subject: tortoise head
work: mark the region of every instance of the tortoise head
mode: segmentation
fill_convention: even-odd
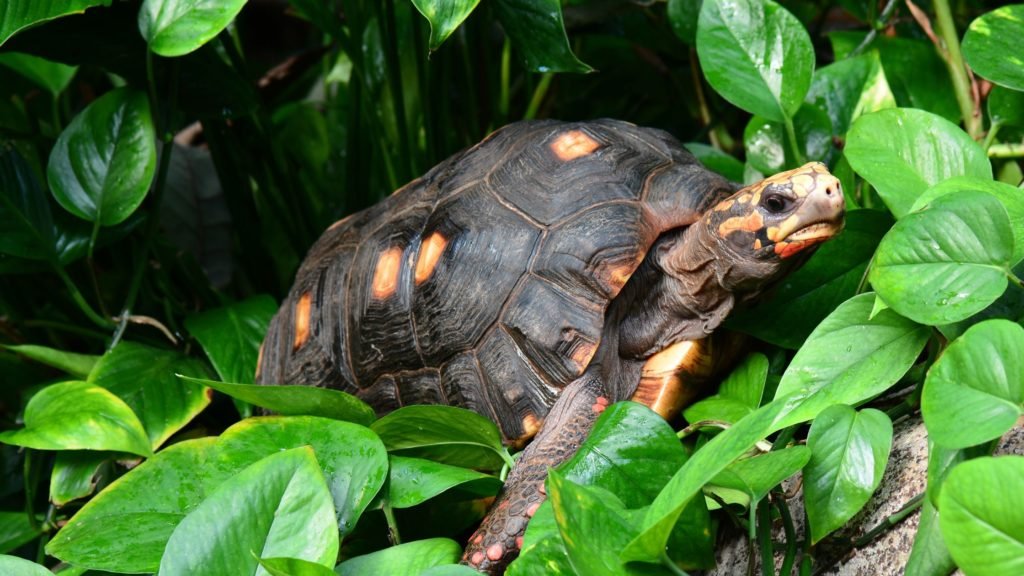
[[[708,211],[702,220],[707,232],[718,246],[715,252],[729,261],[730,284],[735,287],[760,288],[806,259],[817,245],[835,236],[843,228],[845,203],[839,180],[821,163],[813,162],[796,169],[774,175],[756,184],[743,188]]]

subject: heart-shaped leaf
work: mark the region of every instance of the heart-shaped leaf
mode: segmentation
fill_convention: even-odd
[[[975,73],[995,83],[1017,90],[1024,90],[1024,71],[1021,59],[1012,55],[1019,55],[1020,46],[1019,41],[1024,35],[1024,5],[1016,4],[999,8],[983,14],[972,22],[964,36],[962,44],[964,58]]]
[[[973,191],[962,191],[936,198],[924,210],[906,216],[894,226],[880,243],[869,278],[878,295],[895,311],[922,324],[939,325],[964,320],[990,305],[1005,291],[1008,281],[1007,276],[1013,252],[1013,236],[1006,210],[998,200],[989,194]]]
[[[25,428],[0,433],[0,442],[43,450],[103,450],[125,452],[146,456],[153,455],[145,431],[139,420],[128,405],[115,395],[102,388],[85,382],[71,381],[48,386],[34,395],[25,408],[24,416]]]
[[[48,199],[35,174],[15,148],[4,145],[0,147],[0,231],[0,252],[23,258],[48,260],[52,262],[57,260],[57,237]]]
[[[1015,456],[981,458],[962,463],[952,470],[942,489],[939,520],[943,537],[956,564],[967,574],[983,576],[999,576],[1024,573],[1024,457]]]
[[[744,166],[742,162],[727,153],[706,144],[694,142],[689,142],[683,146],[696,157],[706,168],[723,176],[733,181],[739,182],[744,180]]]
[[[750,502],[757,503],[775,486],[793,475],[806,465],[811,457],[811,451],[805,446],[795,446],[790,448],[770,452],[749,458],[739,460],[731,464],[710,482],[714,485],[741,491],[748,497]]]
[[[555,469],[549,472],[546,483],[555,518],[571,565],[578,574],[627,574],[625,568],[617,556],[619,552],[637,532],[632,517],[616,497],[602,488],[580,486],[565,478]]]
[[[6,574],[12,576],[52,576],[53,573],[44,566],[32,562],[15,556],[0,555],[0,573]]]
[[[885,413],[872,409],[866,409],[859,412],[848,406],[839,404],[826,409],[817,416],[811,426],[807,441],[812,456],[804,472],[804,498],[813,541],[817,542],[852,518],[868,501],[881,481],[892,444],[892,423]]]
[[[204,312],[187,318],[185,325],[188,330],[200,343],[221,379],[226,382],[252,382],[256,371],[259,348],[277,306],[273,299],[264,294],[239,302]]]
[[[771,174],[795,167],[808,160],[825,160],[831,149],[833,128],[829,117],[825,111],[813,105],[803,104],[792,119],[797,141],[801,144],[802,160],[794,157],[782,123],[759,116],[754,116],[748,123],[744,132],[744,144],[746,148],[748,162],[755,168],[763,173]]]
[[[60,94],[67,86],[77,71],[77,66],[69,66],[29,54],[14,52],[7,52],[0,55],[0,64],[12,69],[48,91],[54,96]]]
[[[431,30],[429,48],[432,51],[436,50],[462,23],[472,12],[480,0],[412,0],[413,5],[429,21]]]
[[[692,46],[696,44],[696,35],[700,11],[704,0],[668,0],[666,12],[673,31],[683,42]]]
[[[73,500],[85,497],[92,494],[96,486],[96,478],[104,464],[112,458],[112,454],[104,452],[84,451],[62,451],[57,453],[52,470],[49,491],[51,502],[58,506],[62,506]]]
[[[26,2],[7,3],[0,12],[0,46],[20,30],[28,27],[54,18],[84,11],[87,8],[100,5],[109,6],[112,0],[34,0]]]
[[[877,53],[870,53],[840,60],[815,71],[807,96],[807,101],[826,111],[831,121],[833,134],[840,137],[844,136],[855,119],[864,114],[896,106],[895,99],[888,84]]]
[[[526,66],[529,70],[537,72],[590,72],[591,68],[576,58],[571,49],[566,36],[562,14],[561,2],[557,0],[496,0],[495,5],[497,15],[515,48],[523,54]]]
[[[160,564],[160,574],[166,576],[182,575],[197,576],[257,572],[259,557],[288,557],[308,560],[328,567],[333,565],[337,556],[339,543],[331,496],[312,449],[307,446],[274,453],[249,466],[223,483],[176,527],[168,542]]]
[[[399,409],[374,422],[370,427],[381,439],[389,451],[401,451],[402,455],[421,457],[448,464],[483,470],[497,470],[504,464],[512,464],[511,459],[503,445],[497,427],[489,420],[473,412],[455,407],[435,405],[411,405]]]
[[[245,4],[247,0],[220,0],[213,2],[202,0],[145,0],[139,12],[138,21],[140,31],[154,53],[167,57],[181,56],[194,51],[213,38],[229,25]]]
[[[336,567],[335,573],[346,576],[376,576],[384,574],[419,574],[428,568],[457,562],[462,552],[461,547],[452,540],[444,538],[435,538],[405,543],[368,554],[363,555],[347,560]]]
[[[35,345],[20,345],[16,346],[4,346],[8,349],[33,360],[62,371],[76,378],[87,378],[89,374],[99,359],[99,356],[78,354]]]
[[[709,420],[715,420],[733,423],[760,407],[769,368],[768,360],[763,354],[753,353],[746,357],[743,362],[730,373],[719,387],[718,393],[696,403],[685,410],[684,415],[687,421],[691,423]]]
[[[265,569],[270,576],[335,576],[334,571],[326,566],[305,560],[294,558],[261,558],[259,561],[260,566]]]
[[[775,122],[782,122],[794,116],[800,107],[809,88],[814,68],[814,52],[809,36],[801,23],[790,12],[770,0],[705,0],[701,9],[696,38],[701,67],[710,85],[727,100],[745,110]]]
[[[503,484],[498,478],[461,467],[451,466],[428,460],[390,455],[390,463],[388,487],[388,502],[392,508],[400,509],[418,505],[442,493],[457,487],[462,490],[479,497],[495,496]]]
[[[956,125],[940,117],[921,110],[900,108],[883,110],[862,116],[855,121],[850,129],[844,153],[854,170],[872,184],[895,216],[900,219],[907,214],[917,197],[929,187],[954,176],[973,176],[985,179],[992,179],[991,165],[981,147]]]
[[[931,440],[947,448],[964,448],[997,438],[1011,428],[1024,411],[1024,329],[1018,324],[1006,320],[992,319],[973,326],[950,345],[929,370],[921,400],[922,412]]]

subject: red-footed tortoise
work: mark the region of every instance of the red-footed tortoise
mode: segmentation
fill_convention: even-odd
[[[571,457],[608,403],[633,398],[666,417],[676,414],[721,362],[708,336],[737,304],[755,297],[843,227],[844,202],[839,183],[820,163],[812,163],[742,189],[706,169],[666,132],[615,121],[580,122],[527,121],[502,128],[471,149],[458,153],[378,204],[332,225],[310,250],[264,341],[257,381],[264,383],[306,383],[351,392],[383,413],[411,403],[443,403],[469,408],[494,420],[509,444],[520,445],[536,435],[509,475],[505,486],[466,549],[463,561],[487,572],[499,572],[517,555],[525,525],[542,500],[547,469]]]

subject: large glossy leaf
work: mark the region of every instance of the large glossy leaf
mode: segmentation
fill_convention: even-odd
[[[96,478],[102,467],[113,455],[105,452],[83,451],[62,451],[57,453],[54,463],[50,481],[49,492],[50,501],[57,506],[62,506],[69,502],[92,494],[96,485]]]
[[[804,498],[813,542],[817,542],[852,518],[868,501],[881,481],[892,444],[892,423],[885,413],[870,408],[859,412],[846,405],[835,405],[820,413],[811,426],[807,441],[811,454],[811,459],[804,472]]]
[[[938,511],[930,500],[925,500],[919,515],[918,527],[904,573],[908,576],[923,576],[937,574],[948,574],[953,571],[956,566],[944,542],[940,528]]]
[[[11,0],[0,4],[0,46],[21,29],[55,18],[82,11],[93,6],[110,5],[111,0]]]
[[[995,83],[1017,90],[1024,90],[1024,61],[1019,56],[1020,47],[1019,42],[1024,35],[1024,4],[1016,4],[996,9],[982,15],[972,22],[964,36],[962,45],[964,58],[975,73]]]
[[[248,383],[254,381],[260,345],[266,333],[270,320],[278,308],[272,297],[261,295],[201,313],[187,318],[185,325],[188,330],[200,343],[221,379],[226,382]]]
[[[125,401],[138,415],[144,426],[154,448],[159,447],[173,434],[184,426],[210,404],[211,392],[203,386],[180,379],[175,375],[206,376],[207,371],[204,365],[197,360],[175,352],[153,348],[130,342],[122,342],[98,361],[88,380],[92,384],[104,387]]]
[[[966,190],[982,192],[993,196],[1001,202],[1009,217],[1010,225],[1014,241],[1014,249],[1011,262],[1016,263],[1024,259],[1024,196],[1017,187],[1002,182],[967,176],[961,176],[945,180],[927,189],[915,202],[911,208],[911,212],[919,211],[939,197]]]
[[[73,119],[61,134],[51,153],[47,169],[48,182],[56,199],[66,210],[83,219],[109,226],[122,222],[136,210],[148,192],[156,167],[156,152],[153,127],[148,100],[142,92],[122,88],[111,91],[95,101]]]
[[[854,296],[880,240],[893,223],[891,217],[886,213],[870,210],[858,210],[847,213],[844,231],[839,236],[820,246],[807,263],[796,272],[783,279],[770,298],[756,307],[734,313],[727,322],[728,327],[752,334],[758,338],[786,348],[798,349],[819,323],[842,303]]]
[[[838,61],[815,71],[807,96],[807,100],[826,111],[831,121],[833,134],[840,137],[844,136],[855,119],[864,114],[896,106],[895,99],[887,82],[877,53],[872,52]]]
[[[922,412],[931,441],[948,448],[964,448],[999,437],[1013,426],[1024,411],[1024,329],[1018,324],[1005,320],[988,320],[972,327],[950,345],[928,372],[921,401]]]
[[[374,422],[370,427],[381,439],[389,451],[401,451],[402,455],[423,457],[444,463],[483,470],[494,470],[511,461],[502,443],[497,427],[489,420],[471,411],[448,406],[430,405],[414,405],[401,408]]]
[[[103,388],[84,382],[74,381],[50,385],[35,394],[26,406],[24,414],[25,428],[0,433],[0,442],[43,450],[105,450],[127,452],[149,457],[152,453],[144,428],[128,405],[116,396]]]
[[[193,576],[256,573],[259,557],[286,557],[304,559],[329,567],[336,561],[339,544],[330,493],[311,447],[302,447],[275,453],[251,465],[223,483],[176,527],[168,542],[160,563],[160,574],[166,576],[182,575]]]
[[[793,123],[797,141],[801,147],[802,159],[796,159],[787,140],[784,124],[759,116],[754,116],[748,123],[745,129],[743,138],[747,153],[747,161],[755,168],[763,173],[771,174],[795,167],[808,160],[825,160],[831,149],[833,129],[828,114],[823,110],[814,105],[803,104],[793,118]]]
[[[213,2],[202,0],[144,0],[138,19],[139,29],[153,52],[167,57],[180,56],[194,51],[213,38],[229,25],[245,4],[247,0],[220,0]]]
[[[539,574],[554,576],[575,576],[576,572],[569,562],[565,546],[560,535],[550,499],[546,499],[537,510],[527,525],[520,554],[509,566],[506,572],[507,576],[531,576]]]
[[[17,150],[5,145],[0,147],[0,252],[23,258],[55,261],[57,239],[48,199],[35,174]]]
[[[739,160],[723,151],[706,144],[690,142],[684,145],[686,149],[690,152],[707,168],[735,182],[743,181],[744,171],[744,165]]]
[[[0,554],[13,550],[33,540],[41,534],[41,528],[33,527],[25,510],[16,512],[0,512]]]
[[[795,446],[790,448],[770,452],[749,458],[739,460],[731,464],[711,480],[712,484],[742,492],[749,498],[749,502],[757,503],[774,487],[797,472],[806,465],[811,457],[811,452],[806,446]]]
[[[668,0],[667,5],[667,13],[673,32],[684,42],[692,46],[696,44],[696,37],[699,15],[704,0]]]
[[[1018,455],[992,458],[981,458],[960,464],[950,474],[944,485],[940,499],[940,524],[943,537],[953,558],[961,569],[970,576],[1001,576],[1024,573],[1024,459]]]
[[[425,459],[390,456],[390,462],[388,488],[388,502],[392,508],[408,508],[422,503],[444,492],[456,488],[478,497],[494,496],[502,486],[502,482],[496,477],[460,467],[443,464]]]
[[[417,576],[425,570],[433,567],[457,562],[462,551],[457,542],[444,538],[434,538],[405,543],[368,554],[363,555],[347,560],[336,567],[335,572],[341,576],[376,576],[386,574],[397,576]]]
[[[982,192],[962,191],[936,198],[924,210],[908,215],[896,224],[879,245],[869,277],[872,285],[888,306],[903,315],[923,324],[941,325],[966,319],[990,305],[1004,292],[1008,282],[1007,277],[1014,247],[1012,231],[1006,210],[996,198]]]
[[[1024,127],[1024,92],[997,86],[992,89],[988,96],[987,103],[988,112],[993,125],[1007,125],[1017,127]]]
[[[982,148],[956,125],[936,115],[921,110],[900,108],[883,110],[857,118],[850,130],[844,152],[854,170],[872,184],[895,216],[900,219],[907,214],[917,197],[929,187],[948,178],[965,175],[988,179],[992,177],[991,166]]]
[[[776,400],[787,397],[799,404],[782,420],[787,426],[815,418],[823,410],[834,404],[855,405],[878,395],[900,379],[913,364],[928,340],[929,330],[889,310],[881,311],[871,317],[875,294],[867,293],[855,297],[842,304],[819,325],[793,359],[783,376],[776,393]]]
[[[326,566],[305,560],[293,558],[261,558],[259,561],[260,566],[267,571],[270,576],[332,576],[335,574],[333,570]]]
[[[77,67],[54,62],[29,54],[14,52],[7,52],[0,55],[0,64],[9,67],[39,86],[45,89],[55,96],[64,90],[77,71]]]
[[[685,410],[684,415],[687,421],[692,424],[699,421],[714,420],[733,423],[760,407],[769,368],[768,360],[763,354],[753,353],[746,357],[742,363],[730,373],[720,385],[717,393],[696,403]]]
[[[78,354],[35,345],[19,345],[15,346],[6,346],[7,349],[33,360],[62,371],[76,378],[87,378],[92,369],[100,358],[99,356]]]
[[[10,576],[52,576],[52,572],[46,568],[46,567],[18,557],[5,555],[0,555],[0,573]]]
[[[709,83],[725,98],[742,109],[776,122],[782,122],[795,115],[806,95],[814,68],[814,53],[807,31],[792,14],[771,0],[706,0],[701,9],[697,32],[697,48],[702,68]]]
[[[476,7],[480,0],[412,0],[413,6],[428,20],[431,29],[429,47],[431,51],[436,50],[462,23],[472,12]]]
[[[368,425],[376,419],[373,409],[354,396],[340,391],[303,385],[262,385],[221,382],[205,379],[182,377],[182,379],[197,385],[206,386],[242,401],[285,415],[295,415],[318,416]]]
[[[516,49],[524,56],[526,68],[536,72],[589,72],[592,68],[577,59],[570,48],[565,32],[560,0],[496,0],[495,6],[498,17]]]

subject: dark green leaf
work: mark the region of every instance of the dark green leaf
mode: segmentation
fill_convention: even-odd
[[[388,498],[390,506],[398,509],[411,507],[422,503],[444,492],[457,487],[479,497],[494,496],[501,487],[502,483],[498,478],[461,467],[451,466],[428,460],[395,456],[390,456],[390,464],[388,488]]]
[[[0,64],[8,67],[50,92],[54,96],[60,94],[67,86],[77,71],[77,67],[54,62],[29,54],[13,52],[0,54]]]
[[[410,576],[419,575],[422,571],[435,566],[456,563],[462,552],[461,547],[454,541],[442,537],[405,543],[376,552],[356,557],[341,563],[335,569],[335,573],[341,576],[377,576],[385,574],[397,576]]]
[[[262,295],[188,317],[185,323],[186,328],[200,343],[223,382],[249,383],[254,381],[260,346],[270,321],[277,309],[276,303],[269,296]]]
[[[880,243],[869,277],[872,285],[887,305],[897,312],[922,324],[941,325],[966,319],[990,305],[1004,292],[1008,282],[1007,276],[1013,252],[1013,236],[1006,210],[996,198],[982,192],[962,191],[936,198],[922,211],[908,215],[894,226]]]
[[[104,387],[125,401],[139,416],[154,448],[158,447],[208,406],[211,399],[211,392],[205,387],[180,379],[175,375],[204,376],[208,374],[204,365],[197,360],[175,352],[157,349],[129,342],[121,342],[116,348],[103,356],[97,363],[88,380],[92,384]]]
[[[805,446],[795,446],[784,450],[773,451],[749,458],[739,460],[731,464],[711,480],[711,484],[740,491],[747,495],[750,502],[757,503],[775,486],[793,475],[806,465],[811,457],[811,451]]]
[[[940,117],[921,110],[899,108],[884,110],[860,117],[851,127],[844,152],[854,170],[874,186],[897,219],[905,216],[916,199],[929,187],[948,178],[965,175],[988,179],[992,178],[991,166],[983,150],[957,126]]]
[[[575,576],[576,574],[569,562],[565,546],[559,533],[550,499],[546,499],[540,506],[527,525],[519,557],[510,564],[506,573],[509,576],[531,576],[541,574],[553,576]]]
[[[42,346],[30,345],[18,345],[16,346],[4,346],[9,350],[13,351],[30,359],[60,370],[76,378],[87,378],[92,369],[100,358],[99,356],[79,354],[58,350]]]
[[[739,182],[743,181],[744,171],[743,163],[734,157],[716,148],[705,144],[691,142],[685,144],[686,149],[692,153],[705,167],[735,182]]]
[[[24,414],[25,428],[0,433],[0,442],[42,450],[105,450],[127,452],[144,456],[153,454],[141,423],[128,405],[115,395],[100,387],[84,382],[73,381],[50,385],[35,394],[26,406]]]
[[[868,408],[859,412],[846,405],[834,405],[820,413],[811,425],[807,441],[811,454],[811,459],[804,472],[804,495],[812,539],[816,543],[851,519],[867,502],[881,481],[892,444],[892,423],[883,412]]]
[[[331,496],[312,449],[308,447],[300,447],[273,454],[251,465],[224,482],[178,524],[168,542],[160,564],[160,575],[217,576],[236,573],[254,573],[258,567],[258,557],[285,557],[309,560],[327,567],[333,565],[337,556],[339,543]]]
[[[52,572],[47,569],[46,567],[15,556],[0,555],[0,573],[10,576],[52,576]]]
[[[412,0],[413,6],[429,21],[431,30],[429,49],[432,51],[437,49],[463,22],[477,6],[480,0]]]
[[[687,408],[683,413],[688,423],[713,420],[733,423],[760,407],[769,368],[768,360],[763,354],[753,353],[746,357],[742,363],[730,373],[720,386],[717,393]]]
[[[807,101],[826,111],[831,121],[832,133],[839,137],[844,136],[855,119],[864,114],[896,106],[896,102],[887,82],[877,53],[873,52],[838,61],[815,71],[807,96]]]
[[[960,464],[950,474],[943,487],[940,499],[940,525],[943,537],[956,564],[967,574],[982,576],[1001,576],[1024,573],[1024,458],[1017,455],[993,458],[981,458]]]
[[[691,46],[695,45],[698,22],[703,0],[668,0],[667,7],[667,13],[672,30],[682,41]]]
[[[245,4],[247,0],[220,0],[216,2],[206,2],[202,0],[145,0],[139,12],[138,22],[140,31],[154,53],[167,57],[180,56],[194,51],[213,38],[229,25]]]
[[[66,210],[83,219],[109,226],[123,222],[138,208],[147,193],[154,175],[156,160],[155,138],[148,100],[143,93],[123,88],[111,91],[95,101],[73,119],[61,134],[51,153],[47,169],[48,182],[56,199]]]
[[[1007,125],[1024,129],[1024,92],[997,86],[988,94],[987,107],[992,124]]]
[[[0,231],[0,252],[23,258],[56,261],[56,246],[57,240],[48,199],[35,174],[15,148],[4,145],[0,147]]]
[[[16,549],[38,537],[42,533],[39,528],[33,527],[25,511],[11,512],[0,512],[0,554]]]
[[[301,385],[269,385],[241,384],[186,377],[181,377],[184,381],[197,385],[206,386],[240,400],[285,415],[300,415],[317,416],[352,422],[363,425],[368,425],[375,420],[373,409],[354,396],[337,390]]]
[[[834,404],[855,405],[878,395],[900,379],[913,364],[929,339],[929,330],[889,310],[883,310],[871,317],[875,294],[867,293],[855,297],[842,304],[815,329],[786,370],[776,392],[776,399],[787,398],[794,408],[782,419],[786,426],[813,419],[822,411]]]
[[[854,296],[880,240],[892,225],[892,218],[886,213],[870,210],[857,210],[847,213],[844,231],[839,236],[820,246],[807,263],[797,271],[782,280],[769,299],[753,308],[736,312],[728,319],[727,326],[753,335],[758,338],[786,348],[798,349],[823,319],[843,302]]]
[[[501,437],[496,426],[489,420],[471,411],[448,406],[432,405],[413,405],[401,408],[374,422],[369,427],[379,435],[389,451],[401,450],[403,455],[418,456],[449,464],[484,470],[495,470],[507,462],[511,464],[508,454],[501,442]]]
[[[305,560],[294,558],[263,558],[259,560],[260,566],[266,570],[272,576],[334,576],[333,570],[326,566]]]
[[[701,9],[697,32],[697,48],[704,74],[711,86],[727,100],[744,110],[776,122],[782,122],[795,115],[807,93],[814,67],[814,53],[807,31],[792,14],[771,0],[760,1],[754,0],[706,0]]]
[[[971,23],[962,41],[963,56],[975,73],[995,83],[1017,90],[1024,90],[1024,61],[1020,57],[1020,40],[1024,35],[1024,5],[1019,4],[1002,7],[982,15]]]
[[[58,506],[62,506],[73,500],[85,497],[92,494],[96,485],[95,480],[102,466],[113,456],[109,453],[88,451],[63,451],[57,453],[52,471],[49,489],[50,502]]]
[[[797,167],[802,161],[793,156],[791,147],[787,140],[784,124],[755,115],[747,125],[744,132],[744,143],[747,153],[747,161],[760,172],[770,174]],[[797,140],[801,145],[802,160],[825,160],[831,149],[831,140],[833,129],[828,115],[815,105],[803,104],[792,119]]]
[[[919,575],[948,574],[953,571],[956,566],[945,544],[940,529],[938,511],[930,500],[925,500],[920,512],[917,530],[909,557],[907,561],[905,573],[910,576]]]
[[[972,327],[950,345],[928,372],[921,401],[922,411],[931,441],[948,448],[963,448],[997,438],[1012,427],[1024,411],[1024,327],[1006,320],[988,320]]]
[[[93,6],[109,6],[112,0],[23,0],[19,2],[5,2],[0,8],[0,46],[20,30],[41,22],[69,14],[81,11]]]
[[[497,0],[495,6],[498,17],[516,49],[522,52],[527,69],[537,72],[590,72],[592,68],[577,59],[570,48],[564,27],[560,0]]]

